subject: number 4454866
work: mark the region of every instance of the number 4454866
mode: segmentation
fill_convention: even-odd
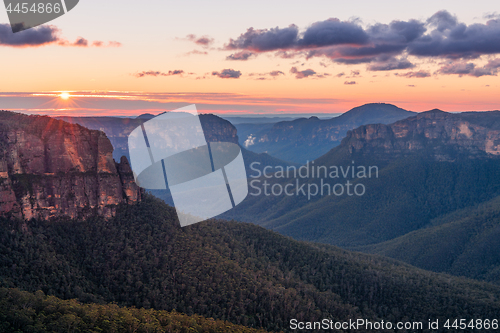
[[[8,13],[16,12],[17,13],[60,13],[62,9],[60,3],[54,3],[56,4],[48,3],[34,3],[30,7],[28,3],[9,3],[6,9]]]
[[[443,326],[448,329],[459,329],[463,330],[469,328],[469,329],[484,330],[491,330],[489,329],[497,330],[499,327],[499,323],[497,319],[489,320],[491,319],[474,319],[470,320],[462,319],[458,319],[452,320],[448,319]]]

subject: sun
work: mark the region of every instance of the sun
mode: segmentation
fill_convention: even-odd
[[[59,95],[61,99],[62,98],[64,100],[68,100],[70,98],[70,94],[66,92],[64,92]]]

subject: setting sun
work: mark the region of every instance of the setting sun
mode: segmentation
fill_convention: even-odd
[[[65,100],[69,99],[70,95],[69,93],[65,92],[64,92],[60,94],[60,97]]]

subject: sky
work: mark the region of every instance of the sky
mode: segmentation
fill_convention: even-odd
[[[479,111],[500,109],[498,73],[500,66],[500,7],[495,1],[313,1],[222,1],[176,1],[82,0],[72,11],[42,26],[14,34],[10,30],[6,9],[0,8],[0,109],[50,115],[136,115],[146,112],[157,113],[195,103],[199,111],[220,114],[243,114],[338,113],[366,103],[377,102],[391,103],[411,111],[423,111],[438,108],[448,111]]]

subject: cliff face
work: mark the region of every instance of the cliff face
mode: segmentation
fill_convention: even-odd
[[[113,147],[104,133],[92,130],[73,124],[47,117],[29,116],[8,112],[0,112],[0,215],[12,215],[23,219],[37,218],[46,219],[57,216],[86,217],[96,213],[106,217],[112,217],[119,203],[133,203],[141,200],[141,190],[135,185],[128,162],[123,158],[119,164],[114,162],[112,155]]]
[[[454,114],[436,110],[431,110],[389,125],[378,124],[362,126],[348,132],[341,145],[348,148],[351,153],[355,152],[365,154],[369,153],[390,156],[402,156],[417,152],[424,152],[431,155],[437,160],[453,160],[459,155],[466,155],[472,158],[500,155],[500,112],[485,112]]]

